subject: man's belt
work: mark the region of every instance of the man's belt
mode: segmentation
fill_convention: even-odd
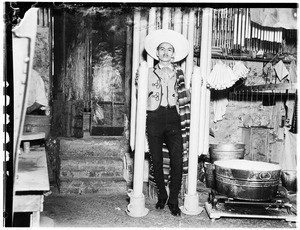
[[[176,105],[171,106],[169,105],[167,106],[160,106],[161,108],[166,109],[172,109],[176,108]]]

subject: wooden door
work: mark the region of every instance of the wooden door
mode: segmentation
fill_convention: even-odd
[[[105,15],[98,14],[93,19],[92,27],[91,50],[91,78],[90,82],[92,86],[91,89],[91,135],[114,136],[120,136],[123,134],[124,126],[125,102],[125,58],[126,34],[125,15],[123,14],[116,15],[108,9]]]

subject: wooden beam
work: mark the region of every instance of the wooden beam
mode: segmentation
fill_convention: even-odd
[[[296,90],[297,88],[297,83],[281,83],[277,84],[267,84],[261,85],[245,86],[238,89],[235,91],[264,91],[264,92],[277,90]]]

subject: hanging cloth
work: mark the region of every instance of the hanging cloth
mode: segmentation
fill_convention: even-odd
[[[284,79],[289,73],[284,64],[281,59],[274,67],[275,70],[279,80],[282,81],[282,79]]]
[[[226,108],[228,104],[228,99],[226,98],[223,98],[215,100],[213,105],[214,109],[214,118],[213,120],[215,123],[219,121],[223,120],[224,117],[226,112]]]
[[[280,28],[281,27],[287,29],[297,29],[297,8],[250,8],[250,15],[251,21],[260,25],[264,27]]]
[[[297,93],[294,95],[296,95],[295,98],[296,96],[295,101],[294,108],[292,120],[290,132],[294,133],[295,135],[297,132]]]
[[[297,134],[291,133],[288,129],[287,127],[284,128],[285,138],[284,151],[282,151],[281,159],[280,160],[280,164],[282,168],[282,170],[296,170],[297,168],[297,156],[296,158],[297,150]]]
[[[293,60],[290,65],[289,71],[289,75],[288,78],[290,83],[296,83],[297,81],[297,67],[295,61],[296,60]]]

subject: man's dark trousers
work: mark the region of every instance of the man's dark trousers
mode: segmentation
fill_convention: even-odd
[[[178,204],[178,195],[180,191],[181,187],[183,167],[183,142],[181,132],[180,117],[177,111],[175,106],[169,108],[160,106],[157,110],[153,111],[147,111],[146,129],[150,153],[153,166],[154,177],[158,191],[158,199],[167,199],[168,196],[165,188],[163,166],[163,156],[162,147],[164,142],[165,142],[169,151],[170,157],[170,166],[171,170],[170,174],[171,178],[169,187],[170,193],[168,203],[174,204]]]

